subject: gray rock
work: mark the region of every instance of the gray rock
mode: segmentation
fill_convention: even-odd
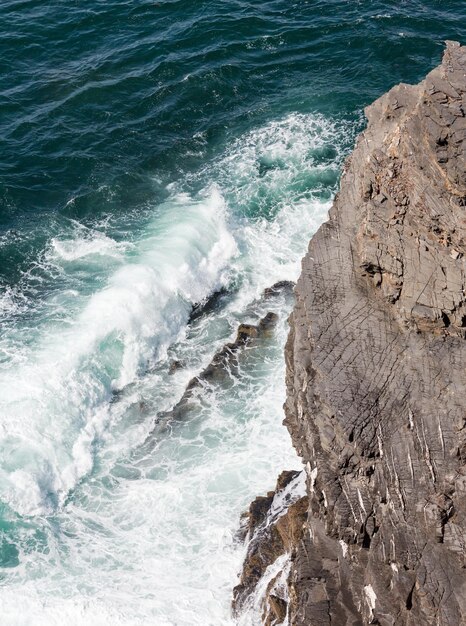
[[[340,190],[327,221],[312,238],[296,288],[296,305],[290,320],[291,329],[286,349],[287,377],[286,423],[295,446],[307,466],[307,508],[306,531],[290,549],[291,567],[288,579],[288,623],[293,626],[378,624],[382,626],[457,626],[466,624],[466,295],[466,132],[466,48],[449,41],[441,64],[419,86],[398,85],[366,109],[368,123],[345,167]]]
[[[184,361],[176,360],[170,361],[168,373],[171,375],[175,374],[178,371],[183,369],[187,366],[186,365]]]
[[[275,490],[270,492],[265,496],[259,496],[251,504],[248,511],[242,516],[241,539],[248,538],[248,548],[240,582],[234,589],[233,598],[233,612],[238,614],[250,606],[257,584],[266,573],[269,567],[294,544],[302,538],[307,509],[307,499],[303,492],[303,472],[295,471],[283,471],[278,479]],[[278,575],[268,581],[267,592],[260,607],[265,626],[281,623],[286,615],[288,595]]]
[[[191,379],[179,401],[168,411],[158,413],[155,424],[157,432],[169,426],[173,420],[183,420],[199,403],[199,393],[202,393],[206,386],[221,384],[234,384],[230,375],[238,373],[239,358],[243,350],[248,347],[252,347],[259,341],[263,341],[271,336],[278,321],[278,317],[274,312],[270,312],[260,319],[257,325],[243,323],[239,324],[234,341],[225,344],[213,357],[209,364],[198,374]],[[173,374],[186,365],[179,361],[173,361],[169,367],[169,374]]]
[[[276,296],[283,292],[288,293],[292,293],[295,286],[295,282],[284,280],[283,281],[279,281],[274,284],[270,287],[266,288],[263,293],[263,298],[266,299]]]

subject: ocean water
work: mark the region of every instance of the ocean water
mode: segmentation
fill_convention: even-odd
[[[463,0],[272,0],[268,2],[237,0],[76,0],[72,1],[3,0],[0,5],[0,608],[3,626],[234,626],[229,604],[245,550],[236,538],[240,515],[253,497],[272,488],[280,470],[301,467],[282,424],[284,393],[284,345],[292,299],[286,292],[267,300],[263,290],[280,280],[296,280],[308,240],[325,218],[337,187],[341,166],[364,122],[363,108],[397,82],[416,82],[440,60],[444,39],[466,40],[466,5]],[[203,386],[186,418],[166,424],[159,417],[175,405],[189,381],[235,333],[240,322],[256,322],[270,310],[279,315],[275,335],[244,350],[237,367],[221,382]],[[260,623],[253,610],[241,619],[242,626]],[[175,359],[184,365],[172,375],[168,370]]]

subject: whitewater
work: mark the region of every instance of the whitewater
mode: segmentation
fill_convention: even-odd
[[[398,82],[417,83],[438,61],[446,39],[465,39],[464,0],[395,2],[391,0],[272,0],[262,3],[245,0],[94,0],[64,3],[58,0],[2,0],[0,10],[0,624],[8,626],[258,626],[259,595],[251,603],[250,609],[236,624],[229,608],[245,550],[237,535],[241,515],[256,496],[274,488],[279,472],[301,466],[282,421],[285,392],[284,348],[294,296],[287,289],[266,298],[263,291],[279,281],[296,281],[310,237],[327,217],[344,159],[364,123],[363,108]],[[240,323],[256,323],[270,311],[279,315],[273,335],[239,350],[238,365],[222,380],[196,387],[196,400],[180,420],[166,419],[190,382],[236,334]]]
[[[152,206],[137,224],[106,219],[90,227],[70,219],[66,232],[50,237],[33,267],[24,276],[17,290],[3,293],[0,384],[0,484],[2,551],[0,602],[3,623],[13,626],[96,625],[216,626],[233,624],[229,605],[245,549],[236,539],[240,515],[254,496],[272,487],[280,470],[301,467],[282,422],[285,390],[283,350],[293,298],[285,293],[264,300],[263,290],[281,280],[296,280],[308,240],[325,218],[335,188],[349,127],[318,115],[291,114],[242,135],[195,175],[169,183],[165,202]],[[275,337],[248,350],[228,385],[205,386],[198,408],[186,419],[159,429],[157,417],[177,403],[190,379],[208,364],[214,353],[235,335],[239,322],[256,322],[270,310],[280,315]],[[169,371],[174,360],[184,365],[173,373]],[[40,283],[41,298],[30,298]],[[220,292],[213,305],[201,306]],[[247,623],[256,624],[257,615],[250,614]]]

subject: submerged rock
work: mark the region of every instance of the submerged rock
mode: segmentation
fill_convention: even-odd
[[[259,340],[265,339],[271,335],[278,321],[278,316],[274,313],[270,312],[261,319],[257,325],[243,323],[239,325],[235,340],[224,345],[214,356],[209,364],[197,375],[190,380],[183,395],[173,408],[158,415],[156,423],[158,428],[168,424],[174,419],[183,419],[198,401],[196,391],[203,389],[206,384],[225,384],[230,381],[232,374],[237,374],[239,362],[238,358],[241,350]],[[172,374],[185,365],[181,362],[175,361],[170,364],[169,373]]]
[[[186,365],[184,361],[176,360],[170,361],[168,373],[171,375],[175,374],[178,371],[183,369],[187,366]]]
[[[201,302],[194,304],[189,318],[189,324],[200,318],[220,309],[232,298],[234,294],[226,289],[223,288],[211,294],[211,295]]]
[[[278,321],[278,315],[270,311],[265,317],[261,319],[258,326],[258,330],[259,334],[266,335],[270,335],[273,331]]]
[[[263,298],[266,299],[277,296],[281,293],[286,293],[290,294],[294,291],[295,283],[287,280],[282,280],[284,281],[279,281],[274,284],[270,287],[266,288],[263,293]]]
[[[276,618],[294,626],[378,624],[382,626],[458,626],[466,622],[466,312],[466,48],[449,41],[441,64],[417,86],[400,84],[367,108],[368,125],[347,162],[329,219],[312,238],[295,291],[296,299],[286,351],[287,377],[286,423],[296,449],[307,465],[305,531],[293,537],[280,573],[287,590],[276,607]],[[256,553],[267,554],[269,541],[276,554],[273,536],[266,534],[256,540]],[[248,589],[257,588],[264,574],[259,566],[259,579]],[[250,566],[247,557],[243,577],[247,582]]]

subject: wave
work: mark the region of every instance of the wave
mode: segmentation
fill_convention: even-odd
[[[205,198],[196,201],[185,195],[175,196],[165,208],[164,217],[151,225],[138,245],[134,261],[125,263],[111,277],[105,288],[93,294],[76,319],[67,319],[65,324],[49,325],[29,351],[28,362],[19,369],[2,371],[0,378],[2,413],[2,448],[5,460],[0,470],[0,498],[20,514],[31,515],[49,513],[63,502],[67,494],[93,466],[93,448],[109,421],[108,405],[113,393],[128,385],[149,365],[165,357],[168,346],[176,339],[188,320],[192,305],[228,283],[228,265],[237,252],[235,241],[227,229],[222,198],[215,189]],[[86,255],[114,250],[109,239],[98,238],[85,242],[81,240],[51,243],[56,254],[64,261],[75,261]]]
[[[21,347],[22,361],[6,360],[0,373],[2,424],[0,439],[0,500],[9,505],[1,517],[14,522],[5,536],[10,552],[8,570],[4,564],[0,601],[13,626],[24,626],[30,622],[52,626],[65,620],[72,626],[91,624],[231,626],[230,597],[243,554],[234,539],[239,517],[251,497],[273,483],[279,469],[299,467],[299,462],[281,423],[285,393],[283,351],[291,300],[285,294],[271,301],[261,298],[263,289],[280,280],[296,280],[309,237],[326,217],[347,140],[347,126],[317,116],[292,114],[243,135],[198,174],[169,185],[167,202],[155,208],[153,219],[124,241],[112,235],[116,228],[84,230],[74,224],[71,235],[51,238],[42,256],[41,272],[58,281],[44,322],[32,333],[27,315],[19,315],[2,343]],[[270,310],[280,315],[276,335],[257,350],[248,351],[231,386],[206,388],[193,415],[144,446],[158,414],[177,402],[188,382],[236,332],[239,321],[255,322]],[[229,293],[222,303],[190,321],[191,307],[221,288]],[[186,366],[170,376],[169,365],[175,359]],[[24,611],[18,616],[14,598],[21,591]]]

